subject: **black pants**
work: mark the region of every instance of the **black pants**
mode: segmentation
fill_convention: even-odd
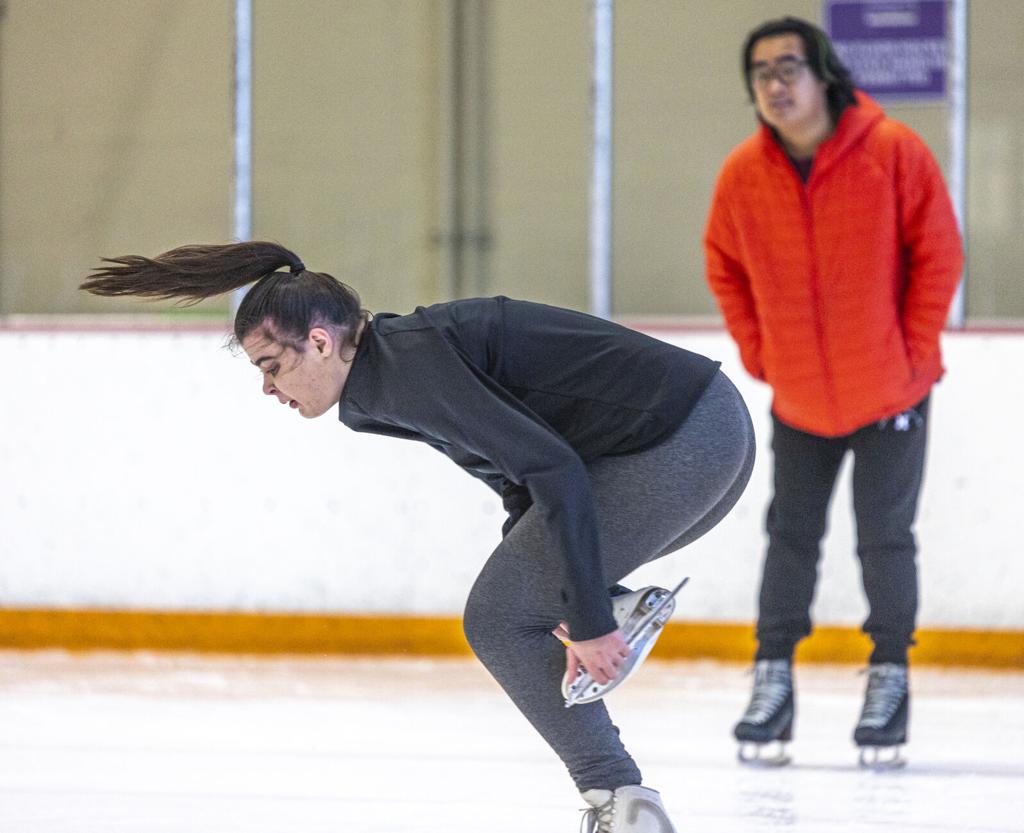
[[[870,612],[862,628],[875,643],[869,662],[905,662],[913,638],[918,602],[916,542],[912,531],[923,474],[926,445],[928,398],[906,413],[838,438],[825,438],[791,428],[773,416],[774,495],[766,517],[769,540],[760,593],[757,633],[759,644],[757,659],[791,658],[797,641],[811,633],[810,609],[814,595],[821,540],[825,532],[828,507],[841,462],[847,451],[854,452],[853,499],[857,536],[857,551]]]

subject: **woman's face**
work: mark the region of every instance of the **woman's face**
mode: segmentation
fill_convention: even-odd
[[[324,328],[313,328],[303,342],[303,350],[277,342],[260,329],[243,339],[242,346],[251,361],[262,373],[264,393],[276,397],[278,401],[298,411],[304,418],[314,418],[322,415],[339,402],[352,362],[343,360],[341,342]]]

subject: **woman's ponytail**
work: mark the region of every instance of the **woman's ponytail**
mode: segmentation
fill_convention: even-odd
[[[177,299],[187,305],[246,286],[283,267],[288,267],[292,274],[301,274],[305,269],[303,263],[293,252],[275,243],[258,241],[219,245],[191,245],[179,247],[152,258],[134,255],[102,259],[108,266],[98,267],[79,287],[93,294],[104,296],[133,296],[152,299]]]
[[[242,300],[235,315],[233,342],[240,343],[252,332],[259,329],[265,337],[301,350],[303,340],[311,328],[317,326],[334,326],[347,344],[354,344],[361,325],[370,320],[370,313],[363,308],[355,290],[328,274],[308,271],[297,255],[277,243],[254,241],[234,244],[182,246],[152,258],[133,255],[102,259],[109,265],[98,268],[79,287],[100,296],[134,296],[153,299],[176,299],[187,305],[255,283]]]

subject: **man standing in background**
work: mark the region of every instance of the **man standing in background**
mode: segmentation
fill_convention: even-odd
[[[774,492],[767,516],[768,545],[760,591],[753,696],[735,731],[742,759],[784,764],[785,756],[761,757],[765,744],[790,741],[794,710],[792,660],[796,643],[811,632],[810,614],[828,505],[845,452],[854,454],[853,489],[859,557],[869,614],[862,628],[873,641],[864,706],[854,732],[863,764],[898,764],[908,718],[907,651],[913,643],[918,597],[914,521],[923,474],[930,389],[943,375],[939,338],[962,268],[962,246],[941,171],[923,141],[907,127],[888,118],[876,102],[855,87],[824,32],[804,20],[787,18],[766,22],[748,35],[743,52],[743,76],[761,126],[728,156],[718,177],[705,236],[706,274],[748,373],[772,386]]]

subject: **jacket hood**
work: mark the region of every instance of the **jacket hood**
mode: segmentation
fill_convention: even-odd
[[[864,92],[855,89],[856,105],[850,105],[843,110],[833,132],[819,147],[815,156],[814,167],[816,171],[822,172],[843,156],[852,148],[861,143],[874,127],[885,118],[885,113],[879,104]],[[762,141],[775,148],[785,156],[785,151],[772,129],[762,121],[760,132]]]

